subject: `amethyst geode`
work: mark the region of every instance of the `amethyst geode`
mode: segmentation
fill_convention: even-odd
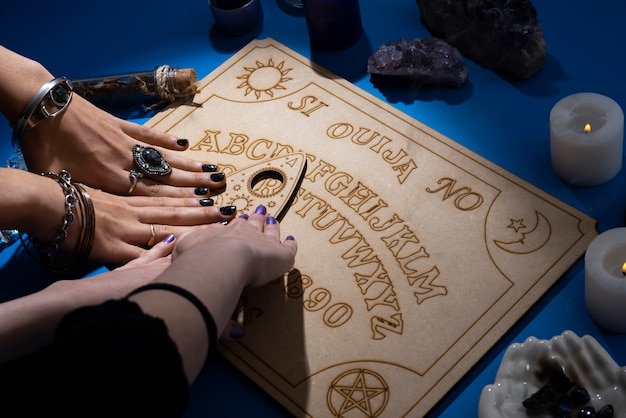
[[[422,22],[432,35],[443,39],[457,48],[466,57],[487,68],[509,74],[522,79],[529,79],[538,72],[545,62],[546,54],[546,44],[537,17],[536,11],[530,0],[415,0],[421,12]]]
[[[467,80],[467,69],[460,53],[457,49],[440,39],[430,38],[417,38],[410,41],[402,39],[397,42],[390,42],[382,46],[368,59],[368,73],[375,74],[398,76],[408,78],[422,85],[439,85],[443,84],[458,87],[463,85]]]

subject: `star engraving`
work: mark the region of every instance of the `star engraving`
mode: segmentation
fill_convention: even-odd
[[[523,229],[527,227],[523,224],[523,219],[511,219],[511,224],[507,227],[514,229],[516,233],[519,232],[520,229]]]
[[[355,416],[354,413],[360,416],[372,418],[379,416],[384,409],[387,403],[389,394],[389,389],[383,379],[375,373],[367,370],[360,369],[350,371],[337,378],[331,385],[329,391],[329,399],[335,394],[333,405],[330,406],[336,417],[342,417],[351,412],[350,416]]]

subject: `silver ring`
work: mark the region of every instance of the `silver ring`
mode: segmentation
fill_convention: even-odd
[[[171,173],[172,169],[161,153],[157,149],[150,147],[145,147],[137,144],[133,146],[132,153],[133,151],[133,157],[140,170],[147,174],[156,175],[166,175]]]
[[[130,182],[130,187],[128,193],[132,193],[139,179],[141,179],[144,175],[144,174],[135,170],[130,170],[129,174]]]

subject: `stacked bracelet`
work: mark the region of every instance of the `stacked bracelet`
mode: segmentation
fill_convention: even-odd
[[[65,77],[60,77],[52,80],[43,85],[38,91],[30,100],[18,117],[14,127],[12,138],[14,147],[25,131],[34,127],[45,119],[54,117],[64,112],[69,104],[73,94],[73,88],[71,82]]]
[[[83,186],[71,183],[71,175],[67,170],[63,170],[57,174],[49,172],[41,175],[55,179],[64,191],[65,197],[65,213],[62,220],[62,224],[49,246],[41,243],[31,237],[30,241],[36,246],[40,255],[40,261],[52,271],[57,273],[66,271],[72,267],[81,264],[89,255],[92,246],[95,230],[95,213],[92,199]],[[57,260],[60,245],[67,238],[69,229],[74,224],[77,217],[75,211],[76,206],[80,212],[79,220],[80,226],[80,234],[72,252],[62,261]]]

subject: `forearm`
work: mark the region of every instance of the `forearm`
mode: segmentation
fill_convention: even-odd
[[[15,123],[19,114],[29,101],[44,84],[52,79],[53,75],[39,63],[0,46],[0,112],[4,114],[11,124]]]
[[[216,241],[202,248],[202,252],[190,251],[180,257],[160,276],[154,281],[174,284],[187,290],[197,296],[211,314],[217,326],[217,336],[221,334],[229,321],[249,276],[251,256],[229,250]],[[187,300],[174,293],[156,290],[141,292],[133,295],[130,299],[138,303],[145,313],[163,319],[168,327],[170,337],[176,344],[182,357],[185,372],[190,382],[192,382],[204,363],[208,349],[208,337],[205,323],[197,308]],[[198,261],[203,258],[208,258],[215,262]]]
[[[0,304],[0,342],[0,363],[31,353],[53,341],[55,330],[62,318],[68,313],[80,307],[98,304],[110,299],[121,298],[125,296],[132,290],[145,283],[146,279],[140,275],[130,275],[116,270],[95,278],[56,282],[40,292]]]

